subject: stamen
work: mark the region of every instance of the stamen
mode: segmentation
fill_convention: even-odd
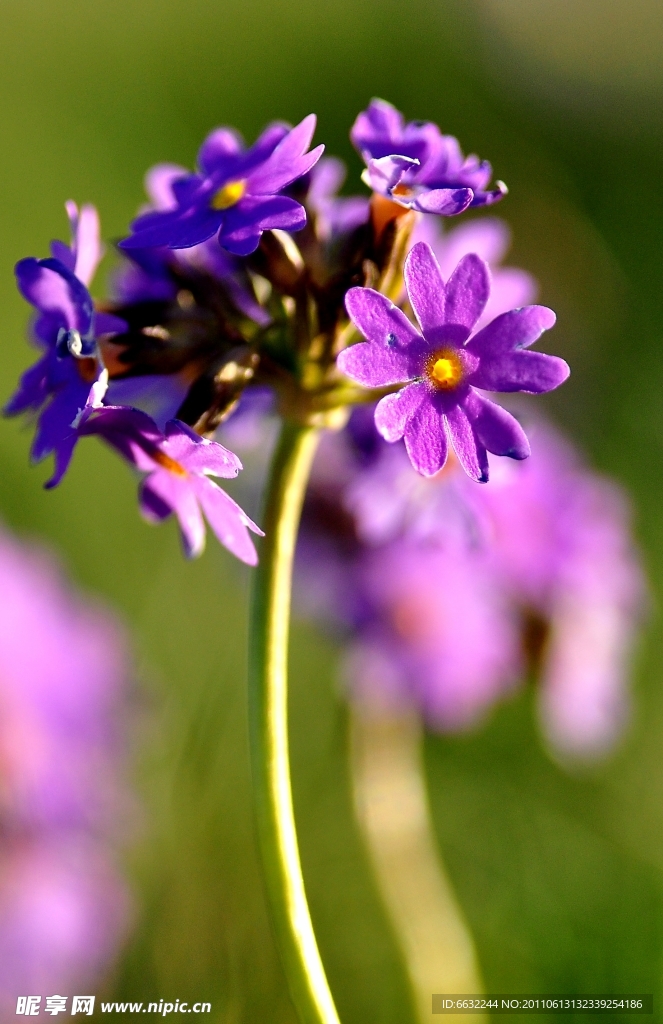
[[[462,380],[464,373],[464,368],[459,354],[451,348],[438,353],[429,361],[428,376],[436,387],[444,389],[451,389],[457,386]]]
[[[391,191],[392,196],[402,199],[410,199],[414,194],[414,189],[402,183],[398,183]]]
[[[186,469],[178,462],[159,449],[155,449],[149,453],[155,462],[165,469],[177,476],[186,477],[187,473]]]
[[[222,186],[213,196],[210,204],[213,209],[218,210],[224,210],[230,208],[238,203],[244,196],[246,189],[246,180],[230,181]]]

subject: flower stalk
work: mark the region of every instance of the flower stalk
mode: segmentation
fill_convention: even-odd
[[[302,503],[319,433],[316,428],[285,420],[273,459],[264,516],[266,534],[254,580],[250,627],[249,675],[249,723],[252,772],[259,841],[266,887],[276,938],[295,1007],[303,1024],[340,1024],[321,961],[307,903],[299,856],[290,780],[287,716],[287,669],[292,570]]]

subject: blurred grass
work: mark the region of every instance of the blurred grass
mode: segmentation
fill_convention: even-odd
[[[541,402],[583,443],[598,466],[627,482],[635,497],[638,527],[656,597],[663,569],[660,513],[663,491],[661,235],[663,231],[663,144],[655,131],[630,134],[527,90],[497,50],[490,58],[470,5],[448,2],[248,2],[243,4],[130,0],[3,0],[0,51],[1,224],[0,291],[4,313],[0,392],[7,397],[30,356],[22,340],[27,310],[13,288],[12,263],[26,254],[45,255],[48,240],[65,232],[64,199],[98,203],[106,238],[121,236],[142,197],[141,175],[157,159],[191,164],[204,133],[218,123],[234,123],[250,140],[267,120],[319,112],[318,138],[349,161],[354,182],[359,166],[346,137],[350,124],[372,94],[384,95],[413,117],[432,118],[459,136],[465,148],[489,157],[512,191],[500,210],[514,228],[513,262],[531,269],[542,282],[542,298],[560,314],[553,349],[571,360],[575,375],[561,393]],[[141,678],[135,701],[136,772],[146,815],[126,855],[137,893],[135,934],[107,990],[117,999],[211,999],[219,1022],[294,1021],[268,928],[253,843],[244,719],[245,578],[213,541],[201,563],[184,564],[173,525],[150,531],[135,513],[135,482],[116,458],[90,441],[81,445],[70,475],[56,494],[39,489],[47,471],[27,469],[30,431],[11,421],[0,428],[0,510],[15,530],[43,538],[60,552],[76,579],[117,605],[133,631]],[[663,793],[660,623],[655,613],[638,677],[636,717],[626,742],[611,764],[583,777],[570,777],[551,764],[539,748],[527,694],[500,710],[488,728],[474,737],[428,741],[427,760],[439,838],[477,941],[487,985],[495,990],[586,991],[627,989],[663,994]],[[309,629],[297,628],[293,648],[293,772],[305,874],[322,951],[344,1023],[407,1024],[410,1018],[406,983],[353,825],[347,776],[345,711],[333,685],[334,650]],[[659,97],[651,92],[651,124],[656,125]]]

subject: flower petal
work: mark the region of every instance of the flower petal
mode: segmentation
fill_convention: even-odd
[[[397,155],[391,155],[375,159],[368,159],[366,168],[362,174],[362,179],[369,188],[381,194],[400,202],[400,198],[391,196],[391,191],[401,180],[406,171],[417,169],[419,161],[405,156]]]
[[[476,436],[488,451],[496,455],[509,457],[520,460],[527,458],[531,452],[527,436],[518,421],[505,409],[471,389],[462,405]]]
[[[53,353],[49,353],[25,371],[21,377],[18,388],[6,404],[3,410],[4,415],[9,416],[16,415],[30,409],[37,410],[43,405],[49,393],[49,382],[48,375],[49,365],[53,357]]]
[[[445,284],[442,278],[439,266],[432,249],[426,242],[419,242],[413,246],[405,261],[404,270],[404,278],[410,302],[424,334],[446,324]]]
[[[249,565],[257,565],[258,557],[254,545],[248,533],[249,529],[258,534],[263,535],[261,530],[254,524],[237,504],[217,485],[205,477],[197,476],[192,479],[192,483],[210,526],[220,542],[234,555]]]
[[[365,386],[381,386],[408,381],[420,375],[429,350],[426,343],[403,313],[384,296],[370,289],[353,288],[346,294],[346,307],[351,318],[356,325],[369,340],[368,344],[353,345],[340,353],[337,359],[338,369]]]
[[[448,452],[448,446],[441,407],[433,398],[427,396],[407,425],[405,433],[405,445],[411,462],[416,471],[427,477],[435,475],[445,464]]]
[[[453,448],[465,472],[474,480],[484,483],[488,481],[489,471],[486,447],[477,437],[469,420],[463,408],[459,404],[446,409],[446,419]]]
[[[568,378],[570,371],[568,364],[561,358],[537,352],[518,351],[494,357],[483,358],[478,368],[467,380],[470,385],[491,391],[504,392],[524,392],[536,394],[547,392],[556,388]]]
[[[375,425],[380,434],[389,442],[394,442],[403,437],[408,423],[428,394],[428,386],[423,382],[418,382],[407,386],[398,392],[384,397],[377,405],[375,411]]]
[[[350,137],[353,144],[360,153],[367,151],[373,154],[376,141],[385,146],[392,152],[391,145],[402,136],[404,124],[403,116],[391,103],[375,97],[370,102],[367,110],[358,114],[350,132]],[[374,155],[389,155],[377,153]]]
[[[416,209],[424,213],[446,216],[454,216],[460,214],[471,205],[474,195],[472,189],[466,188],[442,188],[421,192],[412,205]]]
[[[85,406],[90,390],[90,384],[83,382],[74,369],[71,381],[55,393],[40,416],[31,451],[31,460],[37,463],[56,450],[63,441],[75,435],[72,424],[78,413]]]
[[[312,114],[305,118],[280,141],[270,156],[249,176],[249,189],[252,195],[271,194],[277,192],[308,172],[322,156],[325,146],[318,146],[308,154],[306,153],[316,127],[316,116]]]
[[[60,442],[54,450],[54,473],[44,485],[44,488],[49,490],[54,488],[60,483],[66,472],[71,462],[78,438],[73,430],[69,435]]]
[[[155,469],[155,460],[150,453],[163,442],[164,436],[152,418],[138,409],[122,406],[103,406],[86,409],[78,427],[79,435],[99,435],[140,471],[150,472]]]
[[[182,478],[166,470],[158,469],[149,476],[142,486],[142,495],[141,510],[149,515],[157,510],[159,499],[162,506],[169,506],[177,516],[180,526],[182,542],[186,557],[191,558],[199,556],[203,551],[205,544],[205,527],[203,517],[190,478]]]
[[[241,230],[246,226],[262,231],[277,228],[290,231],[297,231],[304,227],[306,222],[306,214],[302,204],[287,196],[268,196],[247,196],[238,206],[228,210],[219,237],[230,238],[237,229]]]
[[[549,308],[539,305],[534,305],[506,312],[499,316],[468,341],[467,348],[480,356],[495,355],[529,347],[547,330],[554,326],[556,319],[555,313]]]
[[[51,258],[39,261],[33,258],[26,258],[16,263],[15,272],[19,289],[24,297],[41,312],[53,317],[53,326],[56,322],[68,328],[78,330],[82,336],[88,335],[91,328],[94,310],[91,298],[85,286],[59,260]]]
[[[190,176],[188,170],[180,165],[161,163],[150,168],[146,174],[144,183],[146,192],[155,210],[163,212],[175,209],[178,204],[173,188],[174,181]]]
[[[539,393],[551,390],[560,385],[569,375],[569,367],[563,359],[545,354],[523,351],[535,342],[543,331],[554,325],[555,313],[546,307],[535,305],[501,314],[467,342],[466,350],[479,357],[479,366],[467,380],[470,385],[488,390],[508,392],[519,391]]]
[[[170,516],[173,512],[172,507],[164,501],[162,497],[149,487],[149,479],[141,481],[139,488],[139,506],[141,514],[145,520],[151,524],[158,525]]]
[[[197,473],[209,473],[220,478],[234,478],[242,468],[241,462],[236,455],[219,443],[202,437],[190,427],[176,418],[166,423],[165,434],[167,442],[166,447],[168,455],[183,465],[187,470]]]
[[[151,213],[137,219],[132,224],[133,234],[119,243],[122,249],[167,247],[172,248],[188,248],[207,240],[217,231],[223,219],[223,212],[206,207],[193,206],[182,213],[179,209],[162,213]]]
[[[224,127],[219,127],[208,134],[199,151],[197,163],[204,175],[210,175],[217,171],[225,169],[227,165],[231,165],[243,151],[243,141],[241,135],[232,128]]]
[[[103,249],[100,239],[100,226],[98,212],[92,204],[84,204],[78,212],[75,202],[69,201],[66,206],[71,222],[73,246],[75,261],[74,273],[84,285],[89,286],[103,254]]]
[[[451,275],[446,287],[446,322],[464,325],[469,331],[473,328],[483,311],[490,293],[490,272],[486,263],[473,252],[462,258]]]
[[[119,405],[135,407],[148,415],[161,430],[167,421],[173,419],[186,397],[188,390],[188,383],[178,374],[163,375],[147,374],[143,375],[119,378],[110,381],[106,397],[109,405]]]

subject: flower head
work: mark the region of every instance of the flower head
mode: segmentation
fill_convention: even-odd
[[[96,210],[86,205],[79,214],[74,203],[67,203],[72,229],[72,245],[68,246],[61,242],[52,243],[52,256],[45,259],[26,258],[18,262],[15,269],[18,287],[24,298],[35,307],[37,314],[33,328],[34,339],[43,352],[42,357],[22,377],[18,389],[4,409],[8,416],[30,411],[40,414],[31,452],[32,461],[38,462],[53,452],[55,459],[55,473],[46,486],[58,484],[69,464],[77,440],[72,424],[77,414],[85,406],[92,386],[100,377],[103,367],[99,359],[97,342],[100,336],[123,331],[126,325],[117,317],[96,311],[87,287],[101,254]]]
[[[380,400],[375,413],[375,422],[384,439],[393,442],[403,437],[413,466],[426,477],[436,474],[446,462],[449,438],[462,467],[474,480],[488,481],[487,451],[519,459],[529,456],[527,436],[513,416],[483,396],[479,390],[540,393],[554,389],[566,379],[570,371],[563,359],[526,351],[555,321],[555,313],[543,306],[530,306],[504,313],[474,335],[472,331],[484,309],[490,293],[489,267],[474,253],[463,258],[445,284],[431,247],[422,241],[411,249],[403,269],[408,297],[422,330],[418,332],[402,311],[381,294],[366,288],[352,288],[346,295],[347,313],[368,340],[343,351],[338,358],[338,367],[358,383],[372,388],[407,383],[405,388]]]
[[[447,216],[459,214],[469,206],[481,206],[497,202],[506,192],[506,187],[500,181],[493,190],[486,189],[492,176],[491,165],[475,156],[464,157],[457,139],[453,136],[443,135],[434,123],[417,121],[405,123],[402,114],[390,104],[380,99],[373,99],[366,111],[359,114],[351,131],[351,139],[367,164],[363,179],[375,192],[403,206],[425,213],[433,213]]]
[[[239,136],[229,128],[218,128],[207,137],[198,155],[198,173],[179,177],[171,183],[177,202],[175,208],[148,212],[134,221],[132,235],[119,244],[125,249],[141,249],[159,247],[188,248],[204,242],[216,235],[221,246],[229,252],[243,257],[257,249],[263,231],[270,229],[298,231],[306,224],[306,214],[300,203],[282,193],[285,188],[312,168],[323,152],[323,145],[307,152],[315,128],[316,116],[310,115],[292,130],[280,123],[270,125],[251,148],[245,150]]]
[[[150,522],[160,523],[174,513],[179,522],[184,549],[188,557],[198,556],[204,548],[205,532],[203,513],[220,542],[238,558],[251,565],[257,564],[257,555],[247,530],[262,535],[261,531],[242,510],[210,477],[234,478],[242,467],[238,458],[222,445],[200,436],[185,424],[176,420],[168,421],[163,433],[151,418],[141,411],[131,408],[110,406],[90,407],[85,410],[78,426],[79,434],[100,436],[146,476],[140,486],[140,505],[143,516]]]

